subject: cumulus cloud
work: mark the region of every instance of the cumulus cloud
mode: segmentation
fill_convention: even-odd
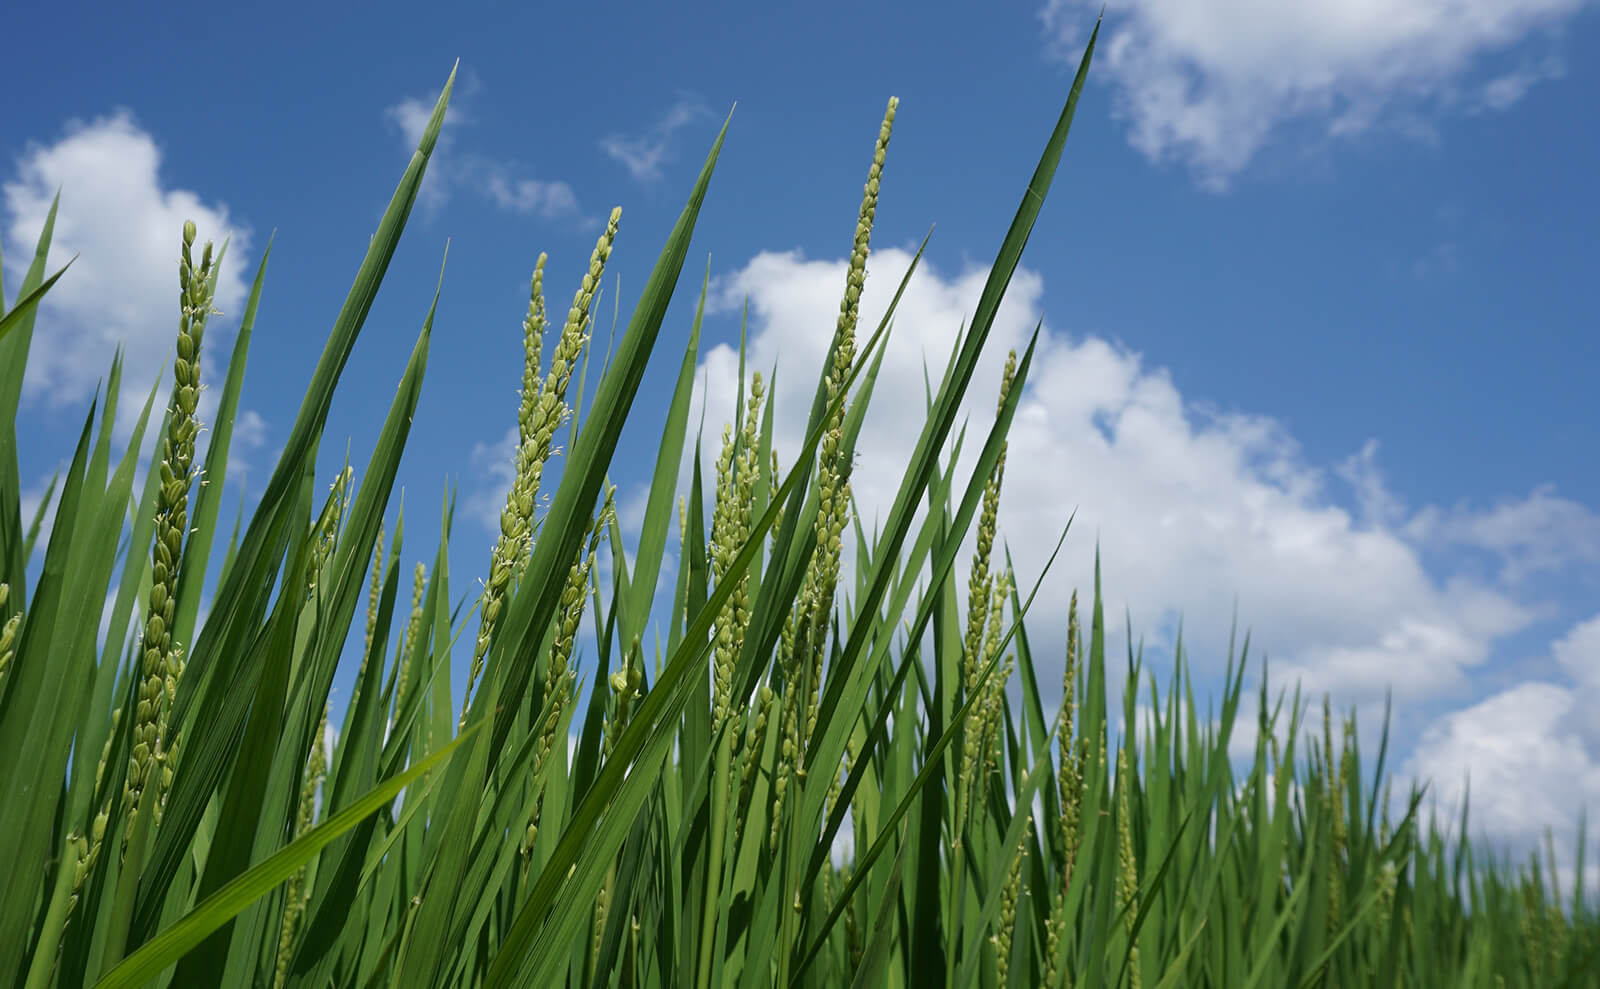
[[[1600,614],[1578,625],[1553,644],[1553,655],[1578,683],[1591,688],[1600,688]]]
[[[195,462],[203,463],[216,417],[222,382],[246,296],[246,267],[253,239],[250,227],[233,219],[225,203],[208,201],[198,192],[169,186],[162,176],[162,149],[126,108],[88,121],[72,119],[53,142],[28,141],[0,186],[4,207],[0,236],[7,246],[4,257],[7,280],[15,287],[24,275],[58,188],[61,194],[46,272],[51,274],[75,254],[77,259],[40,303],[23,385],[22,416],[77,417],[97,390],[103,403],[107,376],[118,346],[123,354],[122,388],[112,435],[126,443],[153,385],[162,379],[135,471],[134,486],[139,490],[156,447],[163,407],[170,389],[179,306],[176,271],[184,221],[193,219],[199,232],[193,255],[198,264],[204,242],[229,243],[220,261],[213,307],[201,349],[200,433]],[[239,409],[229,459],[229,480],[242,484],[253,455],[264,443],[268,426],[258,412]],[[26,520],[40,506],[54,466],[23,480],[22,503]],[[54,509],[43,517],[36,554],[49,543]]]
[[[1548,828],[1565,888],[1571,889],[1579,814],[1588,811],[1587,843],[1592,846],[1600,836],[1595,813],[1600,807],[1600,751],[1593,726],[1593,694],[1554,683],[1533,681],[1515,685],[1477,704],[1439,718],[1428,727],[1401,774],[1430,784],[1430,807],[1447,820],[1453,819],[1465,799],[1469,807],[1469,834],[1475,839],[1486,835],[1525,854],[1538,848]],[[1581,639],[1590,672],[1600,660],[1600,618],[1573,631]],[[1586,871],[1586,882],[1593,887],[1597,875]]]
[[[662,173],[661,165],[671,159],[671,139],[678,130],[699,119],[712,117],[711,112],[697,98],[683,97],[674,104],[643,134],[630,136],[612,133],[601,140],[600,147],[605,153],[623,165],[634,179],[647,182],[659,179]]]
[[[1568,632],[1552,644],[1551,654],[1557,665],[1570,679],[1578,710],[1592,714],[1600,704],[1600,614],[1574,626]],[[1577,718],[1575,725],[1586,741],[1591,752],[1600,754],[1600,720],[1592,717]],[[1595,806],[1595,817],[1600,821],[1600,806]]]
[[[1330,491],[1328,471],[1306,462],[1291,434],[1271,417],[1221,411],[1184,399],[1166,369],[1147,367],[1140,354],[1096,336],[1073,337],[1047,328],[1012,432],[1000,519],[1022,574],[1037,574],[1073,508],[1078,520],[1039,605],[1058,619],[1066,592],[1088,579],[1095,538],[1102,542],[1109,587],[1138,588],[1137,601],[1113,592],[1112,615],[1129,603],[1148,627],[1184,612],[1196,641],[1225,644],[1234,605],[1281,662],[1323,686],[1418,697],[1450,685],[1485,660],[1494,642],[1529,625],[1536,613],[1495,586],[1464,579],[1437,579],[1423,568],[1418,539],[1469,541],[1502,554],[1513,570],[1558,566],[1587,550],[1567,537],[1578,524],[1591,532],[1598,521],[1591,510],[1542,490],[1482,513],[1464,508],[1409,514],[1384,483],[1372,445],[1337,466],[1351,490]],[[974,268],[946,277],[924,261],[902,302],[862,438],[853,488],[867,522],[888,512],[924,417],[924,361],[936,382],[963,319],[973,311],[986,271]],[[778,366],[776,440],[781,456],[797,450],[843,286],[845,262],[810,260],[793,253],[764,253],[716,283],[718,309],[729,311],[749,297],[753,327],[748,363],[757,370]],[[1043,279],[1023,268],[1001,309],[965,409],[974,430],[987,429],[1006,350],[1021,349],[1039,317]],[[706,469],[711,467],[721,423],[731,421],[738,354],[722,345],[706,354],[695,401],[708,401]],[[874,254],[863,302],[863,328],[874,327],[911,255],[893,248]],[[981,442],[981,433],[969,436],[963,462],[966,471]],[[1334,494],[1351,494],[1360,515],[1341,507]]]
[[[1112,0],[1094,66],[1113,81],[1116,113],[1130,124],[1130,143],[1153,160],[1179,160],[1191,167],[1204,186],[1220,192],[1276,132],[1297,119],[1322,127],[1328,137],[1352,136],[1385,122],[1403,133],[1426,137],[1432,129],[1416,108],[1456,103],[1460,86],[1477,88],[1467,110],[1502,110],[1516,103],[1533,84],[1562,74],[1556,57],[1481,84],[1468,80],[1481,58],[1524,42],[1541,31],[1557,29],[1585,4],[1585,0],[1407,0],[1387,4],[1338,0],[1267,3],[1256,0]],[[1085,0],[1048,0],[1040,14],[1053,53],[1076,61],[1097,4]]]
[[[1059,684],[1067,600],[1074,587],[1089,593],[1096,540],[1103,551],[1110,656],[1124,656],[1123,614],[1130,614],[1135,640],[1169,652],[1171,622],[1182,615],[1185,641],[1197,677],[1221,672],[1234,613],[1252,634],[1251,657],[1271,654],[1274,687],[1303,683],[1309,699],[1331,691],[1337,710],[1360,703],[1363,751],[1379,730],[1386,690],[1412,723],[1470,689],[1472,679],[1512,637],[1548,614],[1546,603],[1524,600],[1514,578],[1592,562],[1596,512],[1544,488],[1491,506],[1411,509],[1383,480],[1375,440],[1327,468],[1309,463],[1284,425],[1268,416],[1224,411],[1184,397],[1171,374],[1120,343],[1093,335],[1068,333],[1046,323],[1011,434],[998,526],[1025,587],[1032,587],[1071,512],[1077,519],[1028,619],[1041,682]],[[902,300],[862,434],[852,486],[867,532],[888,513],[924,418],[924,365],[937,383],[958,331],[974,310],[987,270],[977,267],[946,274],[924,260]],[[793,465],[844,287],[846,263],[789,253],[760,253],[741,268],[714,280],[711,302],[719,313],[750,305],[749,369],[776,368],[774,438],[784,470]],[[990,423],[1006,350],[1022,350],[1042,314],[1042,276],[1023,267],[1012,281],[963,409],[969,429],[956,480],[964,485]],[[699,369],[691,422],[706,417],[702,470],[711,475],[723,424],[733,420],[738,354],[726,344],[709,349]],[[862,302],[861,340],[876,327],[912,254],[893,247],[873,254]],[[1490,553],[1504,562],[1497,578],[1477,578],[1424,565],[1423,552],[1443,549]],[[1242,754],[1254,744],[1254,696],[1246,696],[1233,742]],[[846,539],[841,587],[854,586],[854,541]],[[1560,655],[1575,654],[1600,633],[1590,629]]]
[[[1577,793],[1589,806],[1600,806],[1600,768],[1572,723],[1576,713],[1574,691],[1552,683],[1529,682],[1507,689],[1478,704],[1443,717],[1429,727],[1407,765],[1411,775],[1430,780],[1443,807],[1458,807],[1470,779],[1472,817],[1489,832],[1535,840],[1551,822],[1567,819]]]
[[[214,308],[223,314],[210,318],[202,350],[202,381],[219,382],[246,295],[245,266],[253,239],[248,227],[233,221],[225,204],[205,202],[199,192],[168,187],[161,174],[162,152],[152,135],[140,128],[128,110],[87,121],[72,120],[54,143],[29,142],[0,188],[4,200],[7,279],[14,285],[22,279],[58,188],[60,201],[50,253],[49,273],[76,254],[77,260],[41,303],[24,383],[24,401],[40,403],[52,412],[83,404],[103,382],[118,344],[124,348],[124,400],[118,407],[117,435],[127,437],[159,372],[170,365],[178,322],[177,264],[184,221],[193,219],[198,229],[195,261],[205,240],[230,242],[218,276]],[[215,407],[216,390],[202,392],[201,419],[208,419]]]

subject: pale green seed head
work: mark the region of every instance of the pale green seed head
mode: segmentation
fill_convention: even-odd
[[[180,315],[168,427],[160,448],[152,562],[152,585],[148,596],[143,627],[142,658],[130,759],[123,795],[124,811],[136,810],[165,731],[165,700],[183,666],[170,639],[178,574],[177,567],[187,530],[187,502],[198,425],[193,418],[199,395],[199,352],[211,303],[212,245],[207,244],[197,269],[190,253],[198,232],[193,221],[185,221],[180,256]]]

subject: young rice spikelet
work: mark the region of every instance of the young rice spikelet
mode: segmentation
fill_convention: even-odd
[[[1006,445],[1002,444],[1000,455],[993,471],[985,486],[977,533],[977,543],[969,578],[968,623],[963,669],[963,686],[969,693],[981,663],[980,656],[988,598],[991,586],[989,572],[1000,492],[1005,467]],[[1003,409],[1015,376],[1016,352],[1011,350],[1004,371],[996,412]]]
[[[1000,914],[991,941],[994,947],[996,962],[996,986],[1003,987],[1007,986],[1013,929],[1016,921],[1016,909],[1021,887],[1021,872],[1026,850],[1032,834],[1032,816],[1030,812],[1024,823],[1024,830],[1011,861],[1002,893]]]
[[[784,627],[780,656],[784,687],[779,764],[775,780],[770,844],[776,847],[789,774],[804,774],[803,753],[815,724],[821,693],[821,672],[833,592],[837,579],[841,548],[840,535],[847,519],[850,492],[848,480],[850,466],[841,455],[843,404],[824,425],[818,467],[818,512],[815,525],[816,547],[805,574],[799,598]],[[841,395],[854,361],[856,327],[882,171],[899,100],[891,97],[878,135],[854,235],[845,293],[842,299],[831,350],[832,361],[825,379],[826,398],[830,405]]]
[[[547,658],[543,697],[543,714],[538,729],[540,734],[531,775],[538,781],[552,752],[561,715],[566,705],[575,699],[574,686],[577,674],[568,667],[577,626],[582,614],[588,575],[595,563],[599,538],[614,511],[615,486],[609,488],[602,509],[593,524],[586,556],[573,564],[563,588],[556,616],[558,625],[550,653]],[[544,788],[542,783],[536,782],[538,788],[520,847],[524,872],[531,863],[531,855],[539,830]]]
[[[1115,783],[1117,792],[1117,811],[1116,832],[1118,844],[1118,877],[1117,908],[1123,914],[1126,934],[1131,942],[1128,960],[1129,984],[1133,989],[1140,989],[1141,983],[1139,948],[1134,938],[1139,884],[1137,864],[1134,854],[1129,794],[1133,787],[1126,746],[1120,746],[1117,753],[1117,774]]]
[[[998,649],[999,633],[1006,588],[996,589],[988,570],[996,529],[996,517],[1005,461],[1003,447],[992,474],[986,479],[976,547],[969,581],[968,624],[962,657],[962,684],[964,696],[969,696],[976,690],[979,671]],[[980,768],[985,768],[990,764],[989,745],[990,733],[999,716],[999,694],[1009,670],[991,679],[962,740],[955,806],[957,824],[955,841],[959,845],[974,803]],[[1013,350],[1003,375],[998,408],[1003,409],[1015,374],[1015,354]],[[993,624],[986,640],[985,629]]]
[[[14,646],[24,613],[19,609],[0,628],[0,688],[3,688],[7,668],[14,654]],[[0,583],[0,611],[5,608],[9,594],[9,584]]]
[[[821,689],[821,671],[833,595],[839,572],[842,532],[848,518],[850,465],[839,451],[845,410],[842,404],[832,414],[823,433],[818,472],[817,548],[808,571],[810,586],[808,617],[809,641],[800,640],[810,666],[805,671],[808,688],[804,739],[808,740],[815,727]],[[879,132],[860,208],[847,277],[847,284],[837,321],[831,372],[827,380],[827,400],[832,404],[842,394],[855,359],[855,337],[881,177],[898,102],[891,96]]]
[[[414,566],[412,602],[405,634],[398,646],[396,661],[398,668],[397,680],[394,695],[394,718],[402,710],[408,684],[408,677],[413,647],[419,630],[422,617],[422,605],[426,581],[426,568],[420,560]]]
[[[544,271],[548,255],[542,251],[537,259],[531,281],[529,310],[523,321],[524,343],[524,367],[518,413],[519,447],[532,439],[536,431],[536,414],[540,383],[539,370],[542,357],[543,332],[547,324],[547,317],[543,289]]]
[[[619,228],[621,208],[613,208],[606,226],[598,240],[552,356],[550,369],[540,385],[537,372],[545,317],[542,288],[545,255],[541,254],[533,278],[529,312],[524,321],[525,358],[522,394],[518,415],[519,441],[514,464],[513,484],[501,515],[501,533],[492,552],[489,579],[486,583],[478,633],[470,665],[461,720],[463,726],[471,691],[478,678],[504,599],[531,556],[533,514],[545,464],[551,455],[554,433],[571,412],[564,399],[576,361],[588,343],[591,307]]]
[[[1004,689],[1014,668],[1014,654],[1008,653],[1005,660],[987,682],[982,710],[981,750],[983,754],[984,779],[998,770],[998,762],[1003,741],[1002,725],[1004,718]],[[993,590],[989,628],[984,645],[984,661],[985,665],[998,654],[1002,638],[1004,605],[1011,588],[1012,576],[1009,571],[1001,574]]]
[[[1061,719],[1058,731],[1058,769],[1057,778],[1060,815],[1058,824],[1063,854],[1063,864],[1060,891],[1063,895],[1068,887],[1079,840],[1080,812],[1083,783],[1083,768],[1075,737],[1074,725],[1079,629],[1076,608],[1077,594],[1074,590],[1069,603],[1067,653],[1063,679],[1063,693]]]
[[[1057,777],[1059,812],[1057,824],[1062,853],[1060,873],[1047,918],[1043,985],[1052,987],[1059,984],[1058,954],[1066,931],[1066,894],[1070,887],[1079,841],[1081,804],[1083,793],[1083,770],[1085,761],[1082,742],[1075,738],[1075,696],[1079,651],[1079,627],[1076,608],[1077,594],[1075,590],[1069,599],[1067,640],[1060,719],[1057,731],[1058,760]]]
[[[491,555],[489,579],[486,583],[478,633],[470,666],[461,719],[464,724],[473,686],[477,679],[504,600],[522,559],[532,520],[538,484],[531,458],[535,450],[531,442],[541,428],[539,367],[542,353],[542,338],[546,322],[543,282],[546,254],[540,253],[531,280],[529,309],[523,321],[524,349],[524,367],[518,413],[518,441],[513,466],[513,481],[500,517],[501,531]]]
[[[736,810],[733,816],[735,839],[736,843],[742,839],[746,814],[741,811],[747,807],[752,796],[757,773],[761,766],[762,750],[762,741],[765,737],[775,696],[770,686],[763,684],[758,693],[755,714],[748,722],[746,735],[743,745],[742,766]]]
[[[355,681],[348,708],[353,710],[359,700],[361,683],[371,661],[372,647],[376,631],[382,583],[384,548],[384,528],[381,520],[373,554],[362,658]]]
[[[161,743],[168,678],[177,678],[176,655],[171,637],[179,563],[187,530],[187,502],[198,423],[195,416],[199,395],[199,362],[201,345],[212,302],[209,284],[213,269],[212,244],[206,244],[198,267],[190,254],[197,233],[194,222],[185,221],[179,271],[181,309],[168,430],[162,441],[155,515],[155,536],[152,552],[152,583],[144,619],[135,721],[123,796],[124,822],[136,811]]]
[[[749,536],[754,496],[759,416],[764,391],[760,372],[753,375],[745,425],[736,445],[731,425],[725,429],[723,448],[719,457],[716,501],[710,550],[713,579],[719,584],[724,580],[730,566]],[[721,731],[728,720],[734,666],[749,624],[749,574],[748,569],[734,585],[733,591],[718,617],[715,632],[714,660],[713,735]]]
[[[289,878],[281,921],[275,968],[274,989],[280,989],[286,984],[293,955],[292,950],[306,909],[310,902],[312,891],[305,886],[307,868],[303,866]],[[294,834],[296,838],[305,834],[313,825],[316,795],[326,776],[327,762],[326,739],[328,708],[325,704],[308,759],[300,795]]]

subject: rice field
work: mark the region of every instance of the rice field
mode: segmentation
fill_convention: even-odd
[[[54,524],[21,516],[17,452],[20,397],[38,302],[69,267],[46,277],[54,208],[14,299],[0,301],[0,752],[0,983],[9,987],[915,987],[1600,986],[1600,925],[1585,891],[1558,883],[1554,850],[1517,864],[1469,841],[1469,821],[1424,816],[1422,790],[1392,794],[1384,755],[1357,752],[1353,717],[1261,682],[1257,724],[1238,725],[1250,646],[1230,652],[1222,695],[1196,699],[1180,642],[1176,668],[1156,674],[1136,655],[1108,658],[1099,583],[1064,602],[1035,599],[1040,574],[1015,573],[995,522],[1006,472],[1006,435],[1027,383],[1034,346],[1010,354],[1001,381],[973,380],[994,316],[1060,164],[1098,28],[999,248],[979,303],[929,398],[924,427],[888,517],[869,535],[852,507],[850,473],[895,308],[876,326],[859,325],[859,296],[898,103],[890,99],[872,151],[829,357],[817,374],[804,446],[774,450],[769,382],[740,366],[739,419],[709,438],[688,428],[707,286],[691,325],[662,330],[729,125],[725,122],[613,354],[591,367],[591,309],[622,219],[614,210],[559,325],[545,311],[543,255],[532,268],[514,476],[480,594],[450,589],[451,501],[424,566],[391,499],[434,333],[430,307],[366,467],[314,476],[329,406],[413,206],[456,79],[452,71],[335,320],[282,453],[248,519],[222,517],[229,448],[271,246],[263,253],[222,382],[198,380],[221,248],[183,229],[172,391],[148,391],[131,441],[112,449],[121,364],[114,361],[54,494]],[[608,475],[630,414],[663,424],[639,538],[625,542]],[[638,408],[640,380],[659,343],[680,369],[667,406]],[[1065,656],[1034,653],[1026,623],[1031,608],[1069,616]],[[957,427],[966,395],[995,395],[994,420]],[[328,704],[339,666],[358,670],[348,704]],[[1235,731],[1255,731],[1253,759],[1231,761],[1227,744]],[[221,392],[214,424],[195,418],[200,386]],[[136,470],[147,428],[156,434],[156,467]],[[449,660],[457,638],[470,656],[464,684]],[[714,478],[699,469],[706,442],[719,444]],[[964,445],[980,450],[970,475],[954,470]],[[840,571],[843,541],[854,540],[854,574]],[[975,528],[976,555],[957,559]]]

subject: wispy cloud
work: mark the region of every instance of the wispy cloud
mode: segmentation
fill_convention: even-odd
[[[1506,110],[1522,100],[1531,89],[1540,82],[1562,78],[1566,73],[1565,63],[1559,57],[1549,56],[1537,64],[1523,67],[1498,77],[1483,85],[1480,92],[1481,105],[1484,109],[1496,111]]]
[[[457,105],[449,105],[446,111],[430,162],[417,193],[417,202],[428,214],[436,213],[448,201],[452,183],[450,153],[454,148],[456,131],[471,121]],[[384,118],[410,148],[415,148],[421,140],[436,103],[436,99],[408,98],[383,109]]]
[[[500,515],[515,478],[515,459],[519,434],[517,426],[513,423],[497,441],[491,444],[479,442],[474,444],[469,457],[474,473],[479,479],[479,486],[462,503],[468,517],[475,519],[490,531],[498,534],[500,530]]]
[[[524,179],[513,180],[498,172],[492,172],[484,181],[483,190],[498,207],[516,212],[550,218],[578,213],[578,205],[575,193],[567,182],[553,182]]]
[[[1399,0],[1389,4],[1320,0],[1268,4],[1253,0],[1112,0],[1096,57],[1096,70],[1113,81],[1116,114],[1130,123],[1129,141],[1154,161],[1177,160],[1189,166],[1204,187],[1221,192],[1281,127],[1297,119],[1323,123],[1327,138],[1349,138],[1383,124],[1416,137],[1431,134],[1431,126],[1414,112],[1418,106],[1454,104],[1480,56],[1508,48],[1562,24],[1585,5],[1585,0]],[[1085,23],[1100,6],[1099,0],[1049,0],[1040,13],[1052,54],[1075,60],[1081,53]],[[1535,82],[1560,75],[1560,60],[1552,59],[1489,82],[1467,109],[1482,105],[1501,110],[1514,104]]]
[[[570,183],[517,174],[524,170],[515,162],[459,148],[457,138],[463,128],[472,125],[473,119],[454,102],[447,108],[436,146],[417,198],[426,216],[437,215],[457,190],[465,189],[482,197],[501,210],[553,220],[581,216],[578,198]],[[384,117],[407,145],[413,147],[419,142],[436,103],[436,98],[412,97],[385,108]],[[459,99],[482,88],[476,83],[455,95]],[[579,226],[589,226],[598,221],[579,219]]]
[[[672,158],[672,137],[677,131],[699,119],[712,117],[711,111],[696,98],[681,98],[645,133],[632,136],[613,134],[602,139],[600,146],[605,153],[623,165],[634,179],[647,182],[659,179],[662,174],[662,165]]]
[[[1433,275],[1445,275],[1454,273],[1458,269],[1461,253],[1460,245],[1456,242],[1447,240],[1435,244],[1420,256],[1413,259],[1411,265],[1411,273],[1418,278],[1424,278]]]
[[[1448,510],[1435,506],[1424,507],[1409,523],[1406,530],[1416,540],[1437,545],[1454,545],[1487,552],[1498,559],[1501,569],[1499,579],[1509,585],[1520,584],[1536,574],[1558,571],[1575,562],[1600,563],[1600,519],[1587,507],[1557,495],[1552,485],[1537,488],[1526,497],[1508,499],[1486,510],[1458,507]]]

